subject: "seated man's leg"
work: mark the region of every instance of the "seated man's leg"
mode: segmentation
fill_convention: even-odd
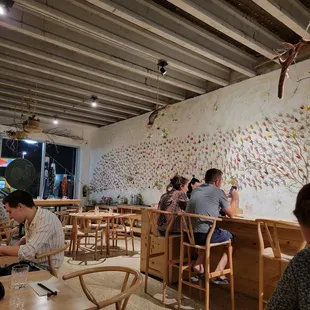
[[[205,252],[204,250],[198,250],[198,255],[197,259],[193,264],[193,269],[197,272],[201,274],[204,273]],[[205,233],[194,233],[195,243],[197,245],[205,245],[207,236],[209,234]]]
[[[233,235],[228,231],[220,228],[216,228],[211,238],[211,243],[219,243],[234,239],[233,238]],[[224,250],[221,258],[215,270],[216,271],[220,271],[224,270],[227,264],[228,260],[228,255],[226,251]],[[219,277],[226,280],[226,277],[227,276],[223,275]]]

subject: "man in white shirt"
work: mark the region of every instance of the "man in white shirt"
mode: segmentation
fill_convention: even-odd
[[[25,236],[12,246],[0,246],[0,255],[14,256],[18,256],[20,261],[27,261],[48,268],[48,262],[46,257],[39,260],[35,259],[35,255],[37,254],[49,252],[63,247],[65,242],[64,235],[61,223],[55,214],[45,209],[36,207],[32,197],[28,192],[20,190],[16,190],[4,198],[3,202],[11,220],[12,218],[19,223],[23,223],[25,220]],[[57,269],[62,265],[64,257],[64,252],[52,256],[52,261],[53,265]]]

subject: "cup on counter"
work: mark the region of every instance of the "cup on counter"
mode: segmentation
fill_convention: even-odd
[[[109,207],[109,213],[112,214],[113,212],[113,207]]]
[[[81,206],[80,205],[78,213],[81,214],[83,213],[83,207]]]
[[[96,205],[94,211],[94,212],[96,216],[99,212],[99,206]]]
[[[29,266],[25,264],[19,264],[12,267],[11,278],[11,289],[18,290],[22,289],[27,287],[27,279],[29,270]]]

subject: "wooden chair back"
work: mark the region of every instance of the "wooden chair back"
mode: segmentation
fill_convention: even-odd
[[[58,217],[62,225],[62,227],[63,227],[69,223],[69,212],[67,211],[56,211],[55,213]]]
[[[14,220],[7,220],[9,221],[5,221],[1,222],[0,227],[0,244],[4,243],[3,242],[7,245],[9,245],[10,244],[13,237],[18,231],[18,226],[14,225]]]
[[[63,276],[63,280],[66,280],[74,278],[79,277],[80,283],[83,290],[88,299],[98,307],[99,310],[110,305],[115,304],[117,310],[125,310],[127,306],[128,301],[131,295],[141,286],[142,282],[142,277],[141,273],[133,269],[127,267],[113,266],[106,266],[102,267],[97,267],[80,270]],[[119,272],[125,274],[124,280],[120,289],[120,293],[105,300],[99,301],[96,299],[87,286],[83,277],[86,275],[96,273],[100,273],[102,272]],[[132,276],[132,281],[128,284],[130,276]],[[101,277],[103,282],[105,277]]]
[[[193,221],[202,221],[207,222],[211,225],[208,235],[206,239],[206,246],[210,246],[210,241],[213,233],[216,227],[217,222],[223,220],[220,218],[215,218],[207,216],[196,214],[186,213],[182,213],[181,215],[180,213],[181,221],[181,242],[184,242],[185,239],[187,243],[188,243],[193,247],[198,247],[196,246],[195,245],[195,241],[194,234],[195,232],[193,228]]]
[[[78,225],[78,231],[83,234],[86,235],[100,231],[102,228],[101,223],[102,225],[102,219],[97,217],[94,214],[94,217],[88,216],[82,217],[78,217],[77,221]]]
[[[264,229],[273,254],[275,259],[281,259],[281,247],[279,238],[278,229],[300,229],[299,223],[293,223],[284,221],[280,221],[265,219],[256,219],[258,231],[258,235],[260,251],[260,255],[264,255],[263,254],[265,247],[265,243],[262,228],[263,227]],[[307,242],[302,240],[300,246],[296,249],[296,253],[306,247]]]
[[[48,260],[49,270],[50,272],[53,276],[58,277],[57,272],[52,262],[52,256],[53,256],[60,253],[65,251],[69,246],[69,243],[65,243],[64,247],[56,249],[52,251],[44,253],[38,254],[35,255],[35,258],[38,259],[46,258],[46,256]]]
[[[170,232],[172,226],[174,222],[177,218],[178,214],[166,211],[164,211],[156,209],[148,209],[147,212],[149,219],[149,223],[150,223],[149,227],[148,236],[152,235],[156,237],[160,236],[159,235],[158,228],[158,222],[161,216],[166,222],[166,229],[165,236],[168,236]]]

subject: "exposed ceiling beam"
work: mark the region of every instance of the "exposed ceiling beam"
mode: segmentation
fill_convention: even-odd
[[[109,118],[105,116],[104,112],[102,112],[96,108],[97,109],[91,108],[93,107],[85,108],[75,105],[65,104],[65,103],[45,98],[37,96],[36,94],[32,94],[21,92],[23,93],[18,93],[3,89],[0,89],[0,94],[5,95],[21,98],[26,101],[31,99],[36,102],[46,103],[47,104],[52,107],[53,106],[58,109],[65,111],[67,113],[71,112],[75,113],[75,111],[80,111],[85,113],[80,113],[75,115],[83,116],[84,115],[88,115],[93,118],[96,119],[113,123],[117,120],[117,118],[115,119]]]
[[[277,37],[269,32],[257,23],[243,14],[225,1],[215,0],[205,2],[204,0],[197,0],[193,1],[189,0],[167,0],[171,3],[178,7],[219,31],[259,53],[272,60],[276,55],[273,49],[281,47],[281,40]]]
[[[156,62],[160,59],[166,59],[169,61],[169,65],[177,70],[202,78],[223,86],[225,86],[221,84],[225,83],[225,80],[210,73],[205,72],[201,70],[172,58],[162,53],[159,53],[155,51],[116,35],[103,29],[85,22],[80,19],[78,19],[47,6],[31,0],[19,0],[15,1],[16,5],[41,15],[55,23],[59,24],[65,27],[67,27],[94,39],[103,42],[144,58]]]
[[[30,86],[19,82],[18,83],[6,80],[0,80],[0,85],[2,85],[24,91],[29,92],[29,91],[34,94],[41,94],[41,95],[54,97],[61,100],[71,101],[77,104],[81,104],[83,102],[87,102],[91,100],[85,100],[85,92],[81,89],[72,87],[72,88],[68,85],[67,87],[59,83],[49,82],[46,83],[42,80],[40,80],[42,85],[47,86],[55,87],[55,88],[59,87],[62,91],[76,92],[81,95],[83,95],[83,99],[70,96],[66,95],[65,94],[38,88],[38,85],[34,85]],[[97,101],[97,106],[102,109],[106,109],[118,112],[135,116],[139,115],[139,113],[134,111],[125,110],[117,107],[108,106]],[[107,112],[105,111],[106,115],[109,116],[127,119],[127,117],[116,113]],[[8,76],[14,79],[14,73]],[[38,81],[33,82],[38,84]],[[5,71],[3,74],[6,75]]]
[[[39,94],[44,96],[48,96],[55,97],[58,99],[68,101],[73,101],[72,106],[75,109],[83,111],[87,111],[87,108],[84,108],[80,107],[81,104],[86,102],[82,100],[63,95],[58,95],[53,92],[39,90],[38,88],[34,89],[33,90],[28,87],[20,86],[20,84],[11,82],[4,81],[4,82],[0,80],[0,86],[9,87],[10,89],[11,90],[6,90],[8,95],[27,97],[28,96],[33,96],[38,99],[37,95]],[[109,112],[100,109],[95,109],[93,113],[100,115],[109,116],[120,119],[126,119],[129,118],[123,115]],[[23,91],[17,93],[16,90],[17,88],[17,91]],[[4,91],[4,88],[2,88],[2,91]],[[1,93],[1,88],[0,91]]]
[[[86,0],[90,3],[113,14],[147,30],[161,37],[177,44],[200,55],[230,68],[243,74],[247,76],[252,77],[256,75],[255,71],[250,68],[248,68],[240,62],[240,63],[235,62],[222,52],[222,50],[218,50],[217,52],[213,51],[205,46],[198,44],[194,41],[190,40],[179,34],[158,24],[119,5],[108,0]],[[132,7],[136,4],[131,1],[130,6]],[[152,12],[147,12],[148,17]]]
[[[211,72],[217,75],[222,72],[223,73],[229,73],[229,69],[226,67],[209,59],[200,57],[201,56],[186,49],[180,49],[180,46],[166,39],[152,33],[147,30],[133,24],[121,18],[116,17],[110,13],[104,10],[100,10],[94,5],[87,3],[87,0],[67,0],[67,1],[82,9],[89,12],[93,15],[97,15],[99,17],[103,20],[107,20],[114,24],[118,25],[146,38],[158,43],[185,56],[185,59],[189,59],[185,62],[184,58],[180,61],[188,63],[191,60],[197,60],[203,65],[210,67],[208,71],[207,68],[205,71]],[[135,4],[131,0],[130,4]],[[200,68],[200,66],[195,66],[196,68]],[[215,69],[217,73],[213,72]]]
[[[63,114],[62,113],[59,117],[57,114],[57,118],[62,119],[67,119],[73,121],[77,121],[83,123],[93,124],[99,126],[104,126],[108,124],[108,123],[95,120],[91,120],[83,117],[70,116]],[[24,113],[28,110],[27,109],[26,105],[25,107],[17,106],[14,101],[15,100],[9,100],[5,98],[0,97],[0,102],[3,102],[2,106],[0,107],[5,108],[9,108],[14,109],[19,112]],[[41,109],[37,108],[36,111],[40,119],[40,115],[46,116],[50,116],[51,118],[51,122],[54,118],[56,113],[51,112]],[[11,104],[7,103],[9,102],[13,104]],[[21,101],[17,102],[20,103],[20,102]]]
[[[81,127],[87,129],[92,129],[92,130],[96,129],[102,125],[95,125],[90,123],[86,123],[81,121],[71,121],[65,118],[63,118],[64,122],[59,122],[57,128],[62,128],[75,127],[81,129]],[[16,118],[16,113],[17,111],[21,113],[22,113],[22,109],[18,108],[17,110],[15,107],[5,105],[4,103],[0,102],[0,108],[2,108],[1,115],[2,116],[7,117],[13,120],[14,119]],[[53,119],[53,118],[48,116],[51,114],[40,114],[40,120],[41,122],[46,124],[50,124]]]
[[[43,85],[48,87],[52,87],[66,91],[72,92],[83,96],[88,95],[89,98],[95,93],[86,89],[76,87],[69,85],[65,85],[64,83],[60,83],[43,79],[32,75],[23,73],[18,71],[6,69],[0,67],[1,76],[5,76],[10,77],[14,79],[20,79],[28,82],[35,83],[38,85]],[[96,92],[96,96],[100,99],[110,102],[116,103],[121,105],[121,103],[126,106],[130,106],[130,102],[117,98]],[[139,115],[140,113],[116,107],[107,106],[102,104],[100,107],[133,115]],[[152,111],[151,107],[148,111]]]
[[[277,19],[289,28],[302,37],[306,37],[309,33],[307,35],[306,30],[307,26],[310,21],[310,12],[300,1],[292,0],[283,0],[279,1],[271,0],[251,0],[271,15]],[[301,20],[305,21],[302,24]]]
[[[75,112],[71,110],[69,111],[66,109],[62,109],[56,110],[56,108],[49,105],[44,105],[32,103],[32,108],[36,107],[35,108],[35,109],[38,115],[40,110],[42,112],[47,111],[53,113],[54,118],[55,117],[60,118],[63,116],[69,118],[72,116],[75,117],[81,117],[81,119],[85,118],[87,120],[85,121],[93,122],[97,124],[102,124],[107,125],[107,124],[115,122],[114,120],[109,122],[105,121],[100,117],[94,116],[92,116],[88,114]],[[3,96],[0,95],[2,101],[6,101],[7,103],[11,103],[21,107],[24,111],[26,114],[28,110],[28,106],[29,102],[23,101],[16,99],[9,98],[2,95]]]
[[[4,21],[2,21],[0,16],[0,26],[4,27],[19,33],[60,47],[93,59],[115,66],[119,68],[151,79],[158,80],[162,83],[167,83],[167,84],[179,87],[198,93],[199,88],[192,84],[187,83],[177,79],[166,76],[167,77],[162,77],[158,72],[151,69],[142,67],[136,64],[130,62],[93,49],[87,47],[70,40],[65,39],[61,37],[28,25],[22,21],[17,22],[8,18]],[[228,85],[228,80],[223,80],[222,86]]]
[[[59,57],[50,53],[46,53],[39,50],[22,45],[9,40],[6,40],[1,38],[0,42],[0,46],[32,57],[40,59],[59,65],[98,77],[122,84],[145,91],[157,94],[159,92],[161,96],[171,98],[182,101],[186,98],[179,94],[162,89],[157,90],[157,88],[155,87],[124,78],[121,76],[102,71],[95,68],[89,65],[87,66],[83,64]]]
[[[1,54],[0,61],[1,62],[9,64],[20,67],[25,69],[34,71],[42,73],[61,78],[66,80],[96,88],[132,98],[138,99],[146,102],[160,105],[165,106],[167,103],[152,97],[145,96],[140,94],[117,88],[112,86],[88,79],[84,79],[80,77],[64,72],[54,69],[46,67],[41,67],[41,66],[31,62],[27,62],[18,58],[5,55]],[[134,108],[148,111],[150,108],[133,103],[129,105]]]
[[[185,18],[174,13],[164,7],[161,6],[152,0],[136,0],[136,2],[140,3],[150,8],[165,17],[174,22],[178,27],[181,26],[184,30],[184,28],[189,30],[200,36],[209,42],[213,45],[219,46],[219,49],[224,49],[231,53],[235,54],[239,56],[244,60],[251,63],[257,61],[255,57],[252,56],[243,50],[228,42],[215,35],[201,27],[196,25]],[[77,0],[80,1],[88,1],[86,0]],[[71,1],[77,1],[75,0],[68,0]]]

